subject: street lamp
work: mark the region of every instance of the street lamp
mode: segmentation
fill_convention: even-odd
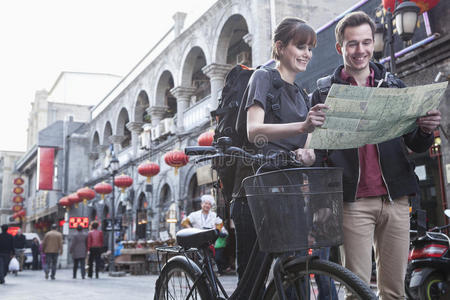
[[[374,36],[374,57],[379,60],[383,55],[385,47],[385,42],[389,43],[390,69],[390,73],[395,73],[395,60],[394,43],[393,18],[391,8],[388,8],[386,15],[386,20],[384,24],[376,23],[376,28]],[[396,23],[397,32],[404,42],[411,40],[414,34],[420,9],[413,1],[404,1],[394,9],[394,16]],[[385,25],[387,25],[387,31],[386,29]]]
[[[112,219],[112,231],[111,229],[112,234],[111,243],[111,256],[109,272],[110,276],[114,271],[114,263],[115,241],[115,185],[114,180],[115,182],[115,176],[117,175],[119,167],[119,160],[115,157],[114,153],[107,167],[105,168],[111,173],[112,181],[112,199],[111,203],[112,209],[111,215]]]

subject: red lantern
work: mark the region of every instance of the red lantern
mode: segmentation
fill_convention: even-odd
[[[24,190],[22,187],[15,187],[13,190],[14,193],[17,194],[22,194]]]
[[[70,204],[71,205],[75,204],[75,208],[78,208],[78,203],[82,201],[82,199],[80,199],[80,197],[76,194],[78,193],[73,193],[67,196]]]
[[[68,208],[73,204],[70,201],[68,196],[64,196],[66,197],[62,197],[59,201],[59,205],[67,208],[65,209],[68,210]]]
[[[133,181],[133,180],[130,176],[123,174],[114,179],[114,183],[116,186],[121,188],[121,192],[124,193],[126,188],[132,185]]]
[[[175,175],[179,174],[178,173],[178,168],[183,166],[187,164],[189,161],[189,157],[182,151],[178,150],[174,150],[165,154],[164,159],[166,163],[170,166],[175,167]]]
[[[95,191],[87,187],[83,187],[85,188],[78,189],[77,192],[78,197],[82,200],[85,205],[89,199],[90,200],[94,198],[96,194],[95,195]]]
[[[94,186],[95,193],[96,192],[101,195],[101,199],[104,199],[104,195],[112,192],[112,187],[110,184],[103,182],[99,183]]]
[[[211,146],[214,139],[214,131],[209,131],[201,134],[198,138],[198,142],[199,146]]]
[[[415,2],[420,9],[420,13],[426,12],[438,4],[440,0],[412,0],[412,2]],[[382,2],[384,9],[388,10],[390,8],[392,13],[394,12],[395,6],[395,0],[382,0]],[[402,0],[398,0],[398,4],[402,3],[404,1]]]
[[[14,205],[13,207],[12,205],[12,210],[15,212],[20,212],[18,211],[22,210],[23,206],[21,205]]]
[[[23,197],[16,195],[18,196],[14,196],[13,198],[13,202],[16,203],[23,203],[24,199]]]
[[[150,183],[152,177],[156,175],[160,172],[160,168],[158,164],[151,162],[147,161],[138,166],[138,173],[143,176],[146,176],[147,178],[147,183]]]
[[[19,185],[19,186],[23,184],[24,183],[24,179],[23,179],[19,177],[17,178],[15,178],[14,181],[13,181],[15,185]]]

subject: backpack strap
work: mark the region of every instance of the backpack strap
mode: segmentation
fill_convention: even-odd
[[[281,87],[283,86],[283,82],[279,73],[275,68],[266,68],[269,72],[271,80],[271,87],[267,95],[267,102],[271,109],[273,114],[278,121],[282,120],[281,119],[280,106],[280,101]]]
[[[318,89],[321,103],[324,103],[332,84],[332,77],[333,76],[329,75],[328,76],[318,79],[316,84]]]

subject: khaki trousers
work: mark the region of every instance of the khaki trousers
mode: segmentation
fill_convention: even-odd
[[[408,197],[404,196],[394,200],[392,203],[384,197],[361,198],[354,202],[344,202],[343,219],[344,240],[343,249],[343,263],[345,267],[355,273],[366,283],[370,283],[372,260],[372,244],[374,248],[377,271],[377,279],[378,295],[380,300],[405,299],[404,288],[404,280],[406,271],[409,248],[409,210]]]

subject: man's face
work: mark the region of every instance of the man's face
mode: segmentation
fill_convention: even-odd
[[[201,204],[202,210],[203,212],[208,213],[209,213],[209,212],[211,208],[211,203],[209,201],[205,201]]]
[[[346,27],[344,31],[344,39],[342,45],[336,44],[336,48],[338,52],[343,57],[345,69],[348,72],[360,72],[369,68],[369,62],[373,55],[374,47],[373,34],[369,24],[364,24],[354,27]]]

